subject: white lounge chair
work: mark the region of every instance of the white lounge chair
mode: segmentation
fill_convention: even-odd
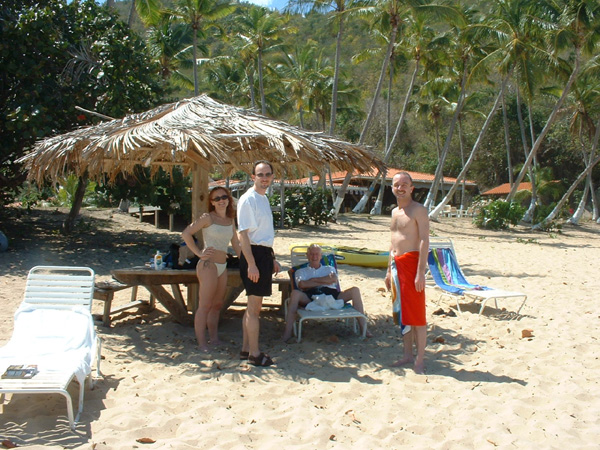
[[[498,308],[498,299],[507,298],[522,298],[522,302],[516,312],[517,316],[527,300],[527,295],[523,293],[497,289],[485,286],[475,285],[468,282],[461,269],[456,257],[454,248],[451,239],[430,239],[428,262],[429,271],[435,283],[435,287],[441,290],[442,296],[450,297],[456,300],[458,312],[461,312],[460,305],[460,301],[468,299],[481,302],[481,306],[479,312],[481,314],[489,300],[494,300],[496,308]]]
[[[0,380],[0,400],[4,400],[5,394],[44,394],[55,393],[63,395],[66,399],[69,424],[73,430],[83,409],[84,383],[87,377],[91,388],[93,384],[92,365],[95,361],[97,376],[101,376],[100,369],[100,340],[96,335],[91,310],[94,287],[94,270],[84,267],[36,266],[30,270],[26,284],[24,299],[15,314],[14,331],[8,343],[0,349],[0,374],[5,374],[9,366],[22,365],[37,365],[37,372],[32,378],[7,378],[3,376]],[[79,398],[77,416],[74,416],[72,400],[67,388],[74,379],[79,382]]]
[[[297,320],[293,325],[294,334],[297,338],[297,342],[300,342],[302,337],[302,326],[304,321],[309,320],[334,320],[343,319],[347,321],[352,318],[353,329],[355,334],[359,334],[358,319],[365,318],[365,326],[362,332],[361,338],[365,339],[367,330],[367,320],[366,316],[347,303],[342,309],[333,309],[321,311],[312,311],[302,308],[298,308],[297,315]],[[291,247],[291,255],[292,269],[288,270],[292,285],[292,290],[297,288],[295,282],[295,270],[307,266],[306,250],[306,246]],[[322,257],[321,264],[326,265],[333,265],[337,273],[337,266],[334,254],[333,249],[326,247],[322,247]],[[289,298],[285,302],[285,314],[287,318],[287,305]]]

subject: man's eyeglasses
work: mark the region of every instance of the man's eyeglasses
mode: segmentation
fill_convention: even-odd
[[[221,195],[223,196],[218,196],[211,199],[212,202],[217,202],[221,201],[228,200],[228,195]]]
[[[256,174],[257,177],[262,178],[268,178],[272,176],[274,174],[272,173],[260,173]]]

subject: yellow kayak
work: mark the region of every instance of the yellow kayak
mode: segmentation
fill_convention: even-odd
[[[316,243],[324,248],[331,248],[335,255],[336,260],[338,264],[344,264],[368,267],[387,268],[389,257],[389,252],[381,250],[373,250],[373,249],[344,246],[322,243]],[[310,244],[294,244],[289,247],[294,249],[297,252],[301,251],[305,252]]]

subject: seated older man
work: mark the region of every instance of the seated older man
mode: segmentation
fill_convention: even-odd
[[[310,303],[313,295],[323,294],[332,296],[336,299],[340,299],[346,302],[352,301],[353,307],[358,311],[364,314],[362,298],[360,291],[358,287],[352,287],[343,291],[338,290],[338,278],[335,267],[331,266],[326,266],[321,264],[322,250],[320,246],[316,244],[311,244],[307,250],[308,265],[295,271],[295,280],[296,286],[300,289],[294,289],[291,294],[286,317],[286,327],[282,337],[283,341],[287,342],[292,337],[293,331],[293,326],[298,308],[301,306],[305,306]],[[366,325],[365,319],[360,318],[359,325],[362,331]],[[367,331],[366,336],[372,338],[372,334]]]

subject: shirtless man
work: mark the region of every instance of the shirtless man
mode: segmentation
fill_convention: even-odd
[[[397,200],[397,207],[392,211],[390,261],[385,280],[386,287],[389,291],[394,283],[393,295],[401,297],[400,324],[409,326],[410,330],[403,334],[404,353],[402,358],[391,365],[397,367],[414,362],[414,372],[421,374],[425,373],[424,359],[426,339],[425,294],[425,277],[429,244],[429,220],[426,208],[412,199],[412,193],[414,189],[410,175],[404,171],[393,176],[392,191]],[[413,354],[413,342],[416,342],[416,359]]]

